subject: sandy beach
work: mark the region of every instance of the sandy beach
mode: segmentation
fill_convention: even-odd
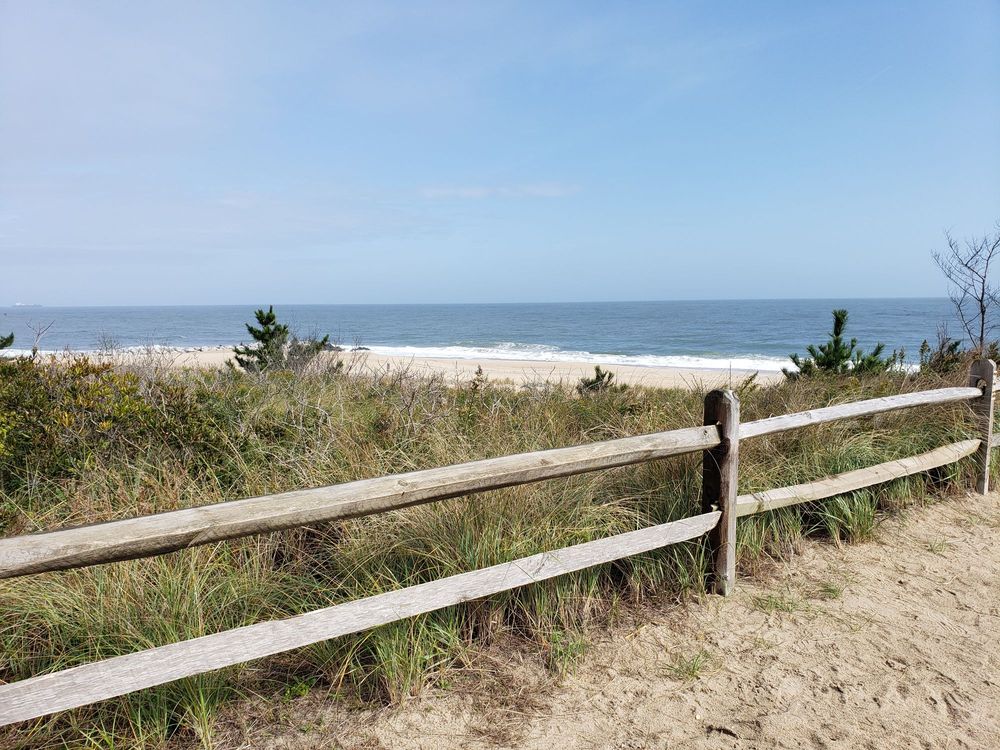
[[[595,362],[514,360],[485,358],[475,359],[387,356],[368,351],[336,353],[350,369],[357,371],[406,368],[420,375],[441,375],[453,382],[467,381],[475,377],[478,367],[491,380],[519,385],[541,382],[575,384],[581,377],[593,375]],[[752,374],[754,370],[736,369],[731,370],[682,368],[655,366],[634,366],[609,364],[602,366],[614,372],[617,382],[652,387],[733,387]],[[207,347],[187,350],[158,350],[158,354],[173,367],[220,368],[232,355],[231,347]],[[781,380],[781,373],[759,372],[758,382],[765,383]],[[322,356],[335,356],[331,353]]]

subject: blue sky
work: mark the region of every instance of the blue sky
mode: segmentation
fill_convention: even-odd
[[[1000,219],[1000,2],[882,3],[503,3],[69,2],[0,1],[0,303],[113,304],[538,301],[943,295],[946,289],[929,256],[948,229],[960,236],[985,233]]]

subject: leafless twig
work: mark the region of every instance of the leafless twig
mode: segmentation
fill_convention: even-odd
[[[1000,291],[990,278],[991,266],[1000,254],[1000,222],[994,232],[980,237],[969,238],[961,242],[946,233],[948,251],[933,253],[933,258],[950,284],[950,297],[962,326],[976,351],[983,352],[986,348],[990,334],[996,329],[995,314],[1000,301]]]
[[[54,324],[54,320],[46,324],[27,322],[27,327],[33,332],[34,336],[31,352],[32,359],[37,357],[41,340],[47,333]]]

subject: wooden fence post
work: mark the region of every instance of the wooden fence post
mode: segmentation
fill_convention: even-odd
[[[721,440],[719,445],[703,452],[703,473],[702,506],[705,512],[719,510],[722,514],[717,525],[708,536],[713,559],[710,590],[727,597],[732,592],[735,584],[738,449],[739,445],[739,399],[732,390],[715,390],[706,395],[704,406],[704,425],[717,425]]]
[[[996,364],[990,359],[981,359],[973,362],[970,368],[969,386],[983,389],[983,396],[970,402],[979,422],[979,435],[981,442],[976,460],[978,468],[977,490],[981,495],[989,492],[991,446],[993,434],[994,400],[994,382],[996,371]]]

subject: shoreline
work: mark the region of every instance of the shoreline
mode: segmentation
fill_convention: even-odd
[[[518,359],[480,358],[446,358],[379,354],[369,350],[322,353],[323,358],[339,357],[348,369],[361,372],[405,369],[423,376],[438,375],[453,383],[471,381],[480,367],[484,376],[493,381],[511,383],[518,386],[546,382],[574,386],[583,377],[592,376],[597,365],[614,373],[616,383],[650,387],[697,388],[734,387],[756,372],[758,382],[765,384],[779,382],[783,377],[781,373],[744,368],[721,369],[656,365],[624,365],[567,359],[547,361]],[[148,360],[167,367],[181,368],[212,369],[223,367],[232,356],[232,346],[207,346],[183,348],[162,347],[145,351],[124,350],[111,357],[116,363],[126,364]],[[98,358],[107,359],[108,355],[97,354]]]

